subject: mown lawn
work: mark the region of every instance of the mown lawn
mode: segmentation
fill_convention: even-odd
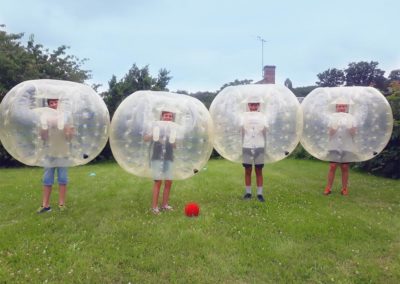
[[[135,177],[123,171],[116,163],[106,163],[77,167],[70,170],[70,182],[66,212],[35,213],[41,202],[41,168],[0,169],[0,283],[227,283],[291,283],[296,282],[319,283],[400,283],[400,181],[381,178],[354,171],[350,173],[350,196],[340,196],[340,171],[338,171],[333,194],[327,197],[322,195],[326,180],[328,163],[288,159],[265,167],[265,188],[267,202],[263,204],[255,200],[243,201],[243,170],[241,165],[222,160],[213,160],[196,176],[187,180],[174,182],[170,200],[176,211],[155,216],[150,213],[152,180]],[[183,213],[185,203],[195,201],[201,206],[199,218],[186,218]],[[52,205],[56,207],[58,194],[56,189],[52,197]]]

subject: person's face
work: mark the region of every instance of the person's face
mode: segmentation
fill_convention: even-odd
[[[345,104],[336,104],[336,112],[347,112],[347,107],[349,107]]]
[[[162,115],[162,120],[165,121],[173,121],[173,113],[171,112],[163,112]]]
[[[58,101],[57,99],[53,99],[48,101],[48,106],[53,109],[57,109],[58,105]]]
[[[259,109],[260,104],[258,103],[248,103],[249,110],[252,111],[258,111]]]

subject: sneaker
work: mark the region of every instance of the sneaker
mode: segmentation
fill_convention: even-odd
[[[173,211],[173,207],[168,205],[164,206],[162,206],[161,209],[163,211]]]
[[[344,195],[348,195],[349,193],[347,188],[343,188],[341,191],[341,194]]]
[[[160,211],[158,207],[154,208],[151,209],[151,210],[154,215],[159,215],[160,213]]]
[[[58,207],[61,212],[66,210],[68,208],[64,205],[59,205]]]
[[[243,197],[244,200],[247,200],[252,198],[252,194],[250,193],[246,193]]]
[[[262,194],[258,194],[257,197],[257,199],[261,202],[265,202],[265,200]]]
[[[326,187],[323,193],[324,195],[328,195],[331,194],[331,189],[328,187]]]
[[[51,207],[49,206],[50,207],[45,207],[41,206],[37,211],[38,214],[43,213],[49,212],[51,211]]]

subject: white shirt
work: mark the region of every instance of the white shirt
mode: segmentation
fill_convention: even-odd
[[[328,146],[328,150],[345,151],[354,152],[354,143],[352,135],[350,134],[350,130],[356,126],[354,117],[350,114],[343,112],[337,112],[332,115],[329,122],[328,127],[336,130],[335,134],[330,137]]]
[[[268,126],[266,117],[263,113],[259,112],[244,112],[240,123],[243,128],[243,143],[242,148],[265,148],[265,131]]]

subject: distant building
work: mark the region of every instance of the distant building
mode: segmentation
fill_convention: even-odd
[[[275,74],[276,66],[272,65],[265,65],[263,69],[263,79],[257,82],[254,83],[256,84],[275,84]],[[303,101],[304,97],[297,97],[297,98],[300,103]]]
[[[263,69],[263,79],[255,83],[256,84],[275,84],[275,72],[276,66],[272,65],[265,65]]]

